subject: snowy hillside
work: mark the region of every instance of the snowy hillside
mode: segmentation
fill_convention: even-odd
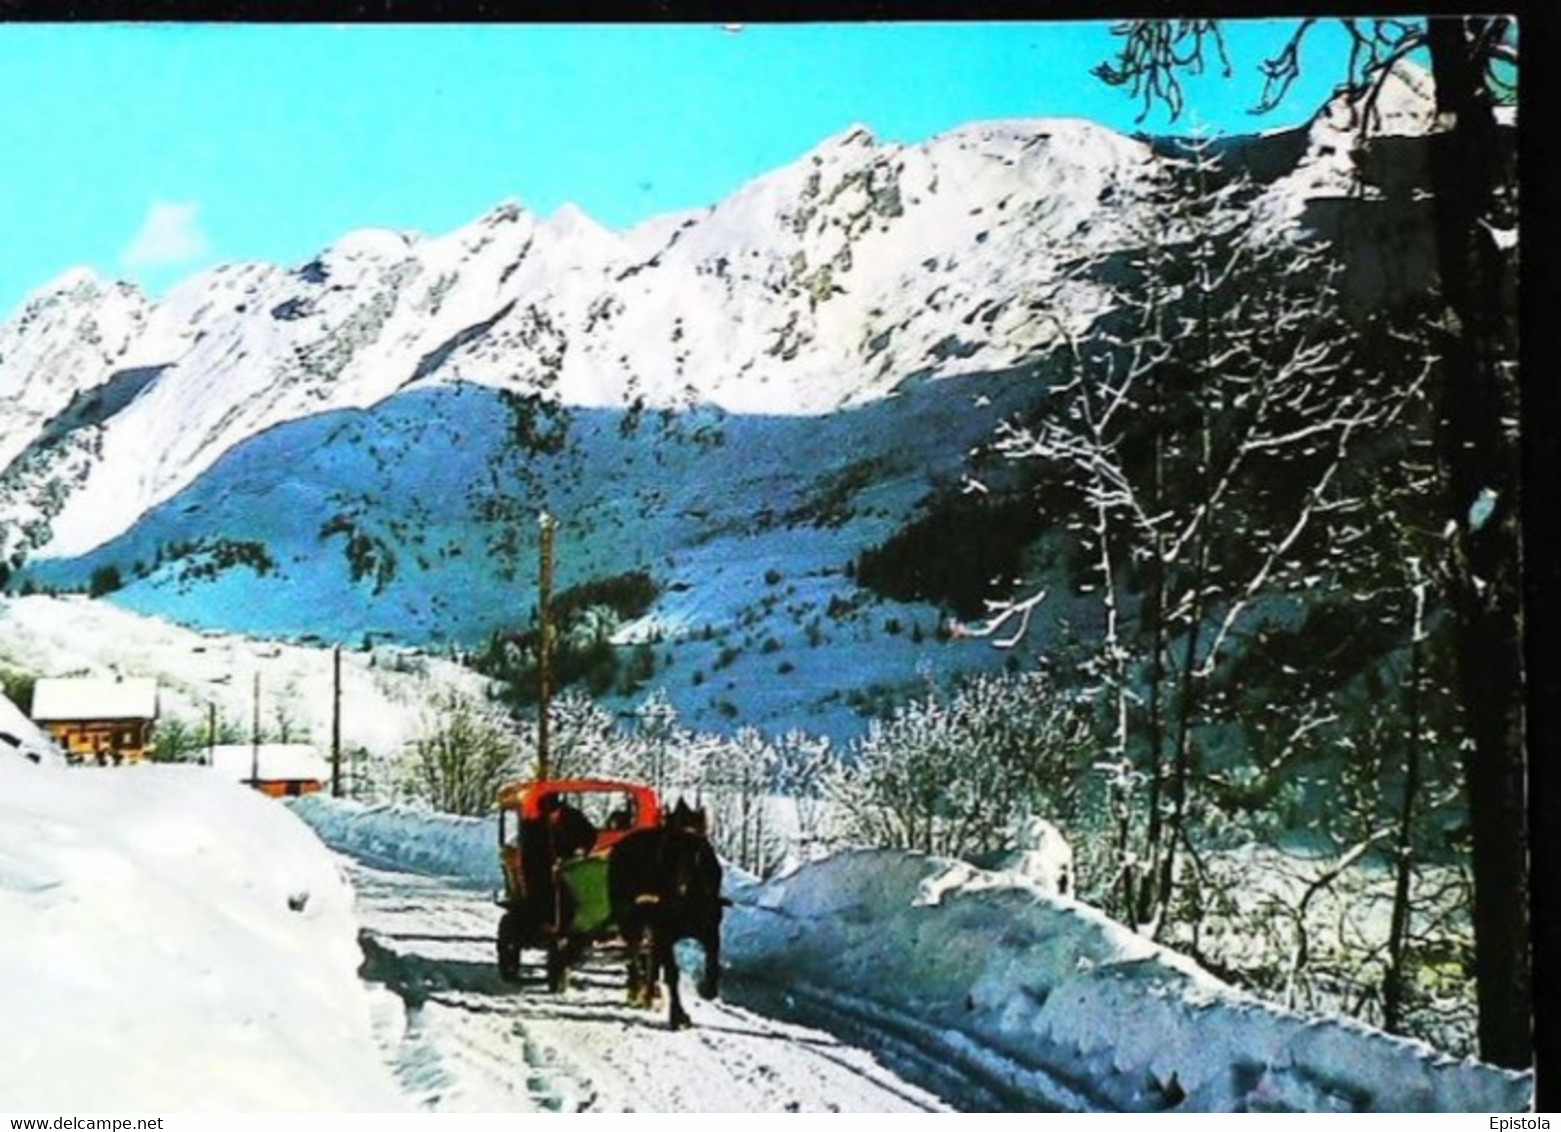
[[[226,454],[211,471],[120,538],[69,564],[40,563],[34,575],[46,583],[85,587],[96,570],[112,568],[125,584],[110,599],[126,609],[197,625],[274,637],[398,641],[439,650],[482,646],[490,634],[525,624],[534,605],[539,511],[559,516],[558,588],[643,570],[659,592],[651,611],[617,632],[625,648],[646,648],[649,673],[691,718],[717,722],[721,701],[741,700],[751,721],[773,726],[851,714],[822,700],[860,685],[913,683],[920,663],[948,670],[998,664],[1004,659],[979,642],[937,642],[939,608],[866,598],[847,575],[859,551],[890,536],[930,499],[951,494],[968,451],[988,441],[1001,415],[1034,394],[1035,376],[1024,371],[907,389],[900,396],[822,417],[704,414],[639,419],[611,410],[577,411],[559,451],[519,457],[509,448],[513,415],[492,392],[464,385],[404,392],[364,412],[323,414],[270,430]]]
[[[7,756],[0,759],[0,992],[6,1007],[0,1014],[0,1104],[10,1111],[398,1111],[407,1107],[376,1047],[373,999],[355,975],[360,962],[351,891],[318,841],[283,808],[202,768],[53,769]]]
[[[333,661],[330,649],[274,643],[231,634],[202,634],[85,599],[34,597],[0,598],[0,668],[37,674],[153,677],[158,681],[161,722],[166,730],[177,721],[204,739],[209,713],[247,738],[255,715],[254,689],[259,678],[261,726],[268,736],[289,729],[294,739],[311,739],[324,750],[332,729]],[[426,724],[430,687],[448,687],[478,695],[485,683],[464,668],[430,657],[407,657],[392,651],[345,650],[342,655],[343,750],[364,749],[373,760],[392,760]]]
[[[1305,1018],[1251,998],[1078,901],[1049,894],[1027,878],[918,854],[866,851],[841,853],[760,884],[729,870],[725,891],[736,900],[722,935],[730,994],[816,1021],[919,1046],[924,1054],[989,1083],[1018,1108],[1071,1111],[1521,1111],[1531,1103],[1532,1077],[1446,1057],[1424,1045],[1389,1036],[1343,1018]],[[376,863],[496,885],[493,823],[313,798],[294,804],[297,812],[333,846]]]

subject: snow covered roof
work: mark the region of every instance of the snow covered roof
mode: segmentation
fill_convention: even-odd
[[[312,781],[327,782],[330,778],[330,765],[310,744],[271,744],[261,743],[258,749],[258,778],[265,781]],[[256,765],[256,747],[252,744],[216,745],[211,752],[213,769],[225,777],[242,782],[249,781]]]
[[[135,719],[155,719],[158,713],[158,682],[152,678],[122,678],[71,677],[38,679],[34,692],[32,718],[41,722]]]
[[[15,752],[35,762],[55,764],[63,764],[64,758],[49,736],[34,724],[6,695],[0,695],[0,756],[10,752]]]

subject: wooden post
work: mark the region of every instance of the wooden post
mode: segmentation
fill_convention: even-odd
[[[207,749],[205,761],[205,765],[210,766],[214,765],[214,752],[217,728],[216,723],[216,703],[208,703],[208,726]]]
[[[253,678],[252,750],[252,771],[250,781],[251,787],[256,787],[259,781],[258,769],[260,734],[260,698],[261,676],[257,668]]]
[[[536,777],[540,780],[549,778],[550,760],[551,628],[550,610],[553,564],[553,540],[554,522],[550,515],[543,511],[540,517],[540,556],[538,613],[539,635],[538,642],[539,674],[538,741]]]
[[[332,747],[332,796],[336,798],[342,797],[341,769],[341,649],[338,644],[333,651]]]

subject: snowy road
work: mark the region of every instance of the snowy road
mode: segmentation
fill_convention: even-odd
[[[873,1055],[822,1032],[776,1020],[722,1001],[708,1002],[685,996],[695,1028],[675,1033],[667,1029],[664,1009],[648,1012],[626,1006],[621,968],[606,956],[587,962],[564,997],[546,993],[532,952],[521,988],[502,983],[494,969],[492,936],[498,915],[488,893],[429,876],[379,870],[342,856],[358,895],[366,978],[396,992],[382,1001],[382,1028],[398,1077],[415,1103],[430,1111],[939,1111],[950,1105],[885,1068]]]

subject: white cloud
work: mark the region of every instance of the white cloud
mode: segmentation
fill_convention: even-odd
[[[136,233],[121,253],[120,262],[125,269],[139,269],[190,263],[204,256],[209,248],[209,242],[199,223],[199,204],[191,202],[154,202]]]

